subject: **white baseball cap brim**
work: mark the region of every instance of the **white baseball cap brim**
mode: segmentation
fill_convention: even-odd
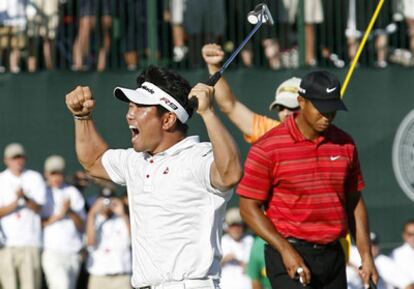
[[[184,123],[188,120],[189,116],[187,112],[179,102],[170,95],[155,85],[149,82],[144,82],[140,87],[134,90],[132,89],[117,87],[114,90],[114,96],[123,101],[127,102],[131,102],[144,105],[160,105],[169,111],[175,113],[180,121]]]

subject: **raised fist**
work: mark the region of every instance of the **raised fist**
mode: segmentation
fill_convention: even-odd
[[[91,113],[96,105],[96,101],[92,98],[92,94],[90,88],[88,87],[77,86],[74,90],[67,94],[65,100],[67,107],[72,114],[76,116],[85,116],[91,114]]]

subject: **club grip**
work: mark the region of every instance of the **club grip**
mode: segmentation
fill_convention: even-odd
[[[222,76],[222,72],[220,70],[218,71],[209,77],[209,79],[204,83],[209,86],[214,86],[218,81],[221,77]],[[192,96],[189,101],[190,102],[190,106],[197,110],[198,106],[198,99],[194,96]]]
[[[374,282],[373,282],[371,278],[369,280],[369,289],[377,289],[377,287]]]
[[[206,81],[205,85],[206,84],[209,86],[215,86],[215,85],[221,77],[222,76],[222,72],[220,70],[218,71],[209,77],[210,78]]]

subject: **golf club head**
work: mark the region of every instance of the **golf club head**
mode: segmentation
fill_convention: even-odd
[[[270,12],[267,5],[263,3],[261,3],[256,6],[253,10],[248,13],[247,18],[248,22],[254,25],[258,23],[260,21],[262,21],[262,23],[267,23],[273,26],[274,22],[274,21]]]

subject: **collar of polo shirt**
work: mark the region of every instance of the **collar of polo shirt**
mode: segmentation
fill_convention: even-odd
[[[126,102],[133,102],[138,104],[147,105],[160,105],[169,111],[175,113],[177,117],[182,123],[186,123],[189,117],[189,115],[182,105],[173,97],[169,94],[158,87],[154,84],[150,82],[144,82],[140,87],[135,90],[126,88],[118,87],[114,88],[114,95],[119,99]]]

